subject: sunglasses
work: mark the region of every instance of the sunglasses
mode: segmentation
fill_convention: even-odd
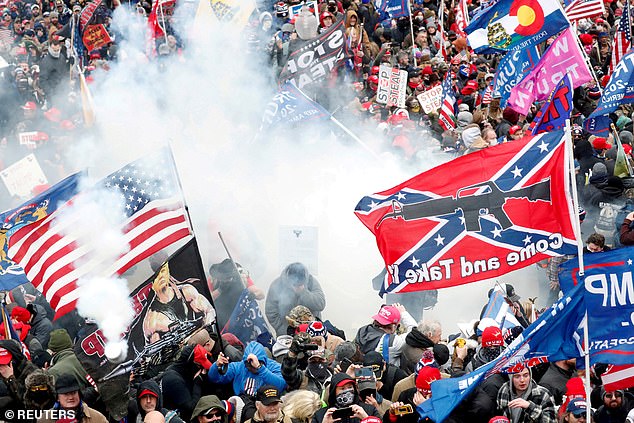
[[[33,392],[40,391],[47,391],[48,389],[49,388],[45,385],[39,385],[35,386],[32,386],[28,389]]]
[[[586,412],[584,411],[576,413],[572,413],[573,416],[577,419],[586,418]]]
[[[612,397],[616,398],[620,398],[624,395],[620,392],[616,392],[612,393],[606,393],[605,396],[607,398],[612,398]]]
[[[218,412],[213,411],[209,413],[204,416],[208,419],[212,419],[219,418],[221,417],[221,414]]]

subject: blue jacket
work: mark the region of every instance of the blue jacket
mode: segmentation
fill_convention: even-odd
[[[226,373],[221,375],[218,370],[218,366],[215,362],[208,371],[208,379],[214,383],[228,383],[233,381],[232,385],[235,394],[238,395],[244,392],[245,383],[249,377],[255,380],[254,392],[262,386],[268,384],[273,385],[281,391],[285,389],[286,383],[281,373],[281,365],[274,360],[268,359],[263,346],[255,341],[251,341],[246,347],[243,356],[243,361],[229,363]],[[256,373],[251,373],[246,367],[244,363],[249,354],[254,354],[262,365]]]

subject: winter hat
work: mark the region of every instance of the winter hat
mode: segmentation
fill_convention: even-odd
[[[477,126],[469,127],[465,128],[463,132],[462,133],[462,138],[464,143],[467,147],[471,147],[474,142],[480,137],[480,130],[478,126],[476,125]]]
[[[439,366],[441,366],[447,363],[449,359],[450,354],[447,345],[443,344],[435,344],[433,347],[433,353],[435,361],[437,362]]]
[[[390,305],[385,305],[387,306],[382,306],[378,313],[372,317],[373,320],[378,322],[381,326],[386,326],[390,324],[398,324],[401,318],[399,310],[395,307]]]
[[[606,138],[600,137],[596,137],[592,142],[592,146],[593,146],[595,150],[606,150],[611,148],[611,145],[608,143]]]
[[[424,366],[418,373],[416,377],[415,384],[417,389],[425,391],[431,390],[431,382],[441,379],[440,372],[438,368],[429,366]]]
[[[592,45],[593,41],[593,39],[592,35],[588,34],[583,34],[579,35],[579,39],[580,39],[583,45]]]
[[[622,143],[625,144],[632,144],[634,140],[634,134],[631,133],[633,132],[627,131],[622,131],[620,132],[619,133],[619,137]]]
[[[274,358],[287,354],[290,348],[291,342],[292,344],[293,337],[289,335],[282,335],[277,337],[276,342],[272,348],[272,354]]]
[[[503,346],[504,342],[501,330],[498,327],[492,326],[485,328],[482,334],[482,347]]]
[[[340,344],[336,347],[334,352],[335,358],[339,362],[346,358],[351,359],[356,355],[357,351],[356,343],[350,342],[351,341],[347,341]]]
[[[502,118],[515,125],[519,120],[519,113],[513,109],[512,110],[510,107],[506,107],[502,113]]]
[[[600,98],[602,94],[600,89],[599,88],[595,86],[596,87],[589,88],[587,92],[587,96],[591,99],[593,100],[597,100]]]
[[[422,368],[427,367],[439,367],[435,359],[433,352],[427,349],[422,351],[423,352],[420,360],[416,363],[415,368],[415,372],[418,373]]]
[[[509,419],[503,416],[495,416],[489,420],[489,423],[509,423]]]
[[[51,332],[48,347],[53,353],[57,353],[62,350],[72,348],[72,342],[70,337],[68,333],[65,329],[56,329]]]
[[[314,321],[309,324],[306,331],[311,337],[316,337],[320,336],[326,338],[327,336],[327,330],[323,323],[319,321]]]
[[[607,175],[607,168],[605,164],[600,162],[593,164],[592,171],[592,175],[595,176]]]
[[[28,323],[28,321],[31,317],[31,315],[29,311],[25,308],[19,306],[15,306],[11,312],[11,318],[13,318],[18,321],[22,323]]]
[[[617,120],[616,125],[619,130],[621,130],[628,124],[632,122],[632,119],[624,115],[621,115]]]
[[[80,390],[79,384],[74,376],[70,374],[61,374],[57,379],[55,385],[55,389],[57,394],[61,394],[73,392]]]
[[[468,112],[470,111],[469,105],[465,103],[461,103],[458,107],[459,112],[465,111]]]
[[[473,119],[473,117],[472,113],[463,111],[458,113],[457,117],[458,125],[464,127],[472,123]]]

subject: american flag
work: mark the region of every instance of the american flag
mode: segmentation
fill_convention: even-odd
[[[631,47],[632,40],[632,36],[630,22],[630,6],[629,1],[626,1],[623,7],[623,13],[616,30],[614,44],[613,42],[612,56],[609,68],[609,73],[612,73],[616,66]]]
[[[458,35],[462,37],[466,37],[465,28],[468,26],[469,22],[468,8],[466,0],[459,0],[455,10],[455,20],[457,27],[458,31]]]
[[[97,9],[101,4],[103,0],[93,0],[83,8],[80,14],[80,29],[83,31],[93,18]]]
[[[443,100],[439,117],[439,125],[445,130],[453,129],[456,128],[455,115],[455,108],[456,100],[452,85],[451,74],[449,71],[446,77],[442,84],[443,94]]]
[[[603,0],[574,0],[565,7],[566,14],[571,21],[583,19],[589,19],[594,17],[603,15],[604,11],[604,4]]]
[[[482,104],[486,105],[490,104],[493,98],[493,80],[492,83],[487,86],[484,92],[482,99]]]
[[[125,272],[135,264],[192,233],[180,189],[173,160],[169,151],[165,150],[129,164],[104,179],[92,190],[78,192],[80,174],[76,174],[59,183],[17,210],[31,210],[25,217],[31,221],[19,226],[8,238],[8,256],[25,270],[27,278],[44,295],[56,312],[56,317],[62,316],[75,308],[78,297],[77,281],[81,278],[95,276],[111,276]],[[86,235],[86,227],[92,223],[93,217],[84,212],[72,212],[74,206],[97,191],[100,196],[110,196],[121,200],[120,209],[108,204],[106,213],[118,217],[114,229],[121,232],[120,242],[128,244],[118,259],[106,258],[102,253],[104,240]],[[16,213],[11,213],[8,222],[15,222]]]
[[[629,364],[625,365],[608,365],[606,372],[601,375],[601,378],[604,384],[606,390],[613,391],[627,389],[634,386],[634,365]]]
[[[438,15],[438,26],[435,38],[434,45],[438,52],[438,55],[441,55],[443,60],[447,62],[448,53],[447,53],[445,36],[444,27],[444,0],[441,0]]]

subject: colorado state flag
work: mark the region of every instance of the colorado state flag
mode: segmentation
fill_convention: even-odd
[[[570,26],[560,5],[557,0],[501,0],[476,16],[465,30],[469,44],[476,53],[489,53],[501,50],[508,50],[518,46],[522,48],[538,44]]]

